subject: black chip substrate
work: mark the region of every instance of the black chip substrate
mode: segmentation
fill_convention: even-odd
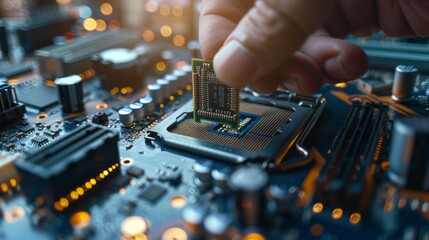
[[[159,185],[153,184],[152,184],[139,195],[142,198],[152,203],[156,203],[166,192],[167,190],[163,187]]]
[[[216,75],[213,69],[212,63],[213,62],[199,59],[192,59],[192,79],[193,89],[194,111],[194,120],[201,123],[201,119],[224,124],[231,126],[233,128],[238,128],[240,122],[239,107],[239,89],[230,87],[224,84]]]

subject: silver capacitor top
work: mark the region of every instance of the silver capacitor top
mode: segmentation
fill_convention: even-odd
[[[391,181],[404,188],[416,190],[429,190],[429,118],[420,116],[404,116],[397,119],[394,124],[393,135],[390,148],[389,159],[390,164],[389,166],[388,175]]]
[[[159,85],[160,85],[163,99],[163,101],[169,100],[168,99],[171,93],[171,84],[168,80],[164,79],[157,79],[156,83]]]
[[[152,98],[155,104],[156,105],[158,106],[163,103],[163,95],[161,86],[158,84],[149,84],[148,87],[149,96]]]
[[[417,68],[413,66],[404,65],[400,65],[396,67],[392,91],[392,98],[394,101],[403,102],[409,100],[412,96],[414,92],[414,88],[417,76],[418,76],[418,70]]]
[[[144,120],[145,115],[144,110],[144,105],[142,103],[138,102],[137,102],[129,105],[129,107],[133,112],[134,121],[140,121]]]
[[[143,104],[144,108],[144,111],[145,115],[150,115],[154,114],[155,108],[155,104],[152,97],[148,96],[145,97],[140,99],[139,102]]]
[[[171,95],[176,95],[179,89],[181,89],[179,78],[173,74],[168,74],[166,75],[165,75],[164,79],[170,82],[170,87]]]
[[[125,107],[127,108],[123,108],[118,111],[119,119],[121,126],[126,127],[131,127],[134,121],[134,119],[133,110],[129,108]]]

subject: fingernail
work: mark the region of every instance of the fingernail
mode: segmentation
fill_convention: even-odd
[[[240,43],[234,40],[233,40],[224,45],[220,50],[215,56],[213,61],[214,69],[219,78],[223,81],[230,86],[235,87],[242,87],[251,82],[254,78],[257,71],[257,64],[254,58],[252,53]]]

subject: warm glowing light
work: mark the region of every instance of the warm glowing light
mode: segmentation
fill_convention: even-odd
[[[180,47],[184,46],[186,42],[186,40],[184,36],[180,34],[176,35],[173,38],[173,42],[175,46]]]
[[[166,4],[161,4],[160,9],[159,8],[160,13],[162,16],[166,16],[170,15],[171,11],[171,8]]]
[[[72,1],[70,0],[57,0],[55,1],[59,4],[68,4]]]
[[[187,199],[183,196],[174,196],[170,201],[170,205],[174,208],[183,208],[187,203]]]
[[[358,213],[354,213],[350,216],[350,220],[349,218],[351,224],[358,224],[361,220],[361,215]]]
[[[76,191],[80,197],[81,196],[84,194],[84,189],[82,187],[78,187],[76,190]]]
[[[96,180],[92,178],[91,180],[90,178],[90,182],[92,185],[96,185]]]
[[[109,172],[106,170],[104,170],[103,173],[105,176],[108,176]]]
[[[183,8],[180,6],[173,6],[172,10],[172,14],[177,17],[179,17],[183,15]]]
[[[164,62],[160,61],[161,62],[157,62],[155,68],[156,66],[156,70],[160,71],[164,71],[166,68],[166,64]]]
[[[106,22],[102,19],[97,19],[96,22],[97,23],[96,30],[102,32],[100,31],[105,31],[107,27]],[[87,71],[86,73],[85,71],[85,77],[87,78],[91,76],[92,76],[92,74],[88,74],[90,76],[87,76]]]
[[[74,38],[74,34],[71,32],[65,32],[64,35],[65,40],[68,41],[72,41]]]
[[[59,202],[55,202],[54,205],[55,210],[59,211],[63,211],[63,208]]]
[[[192,90],[192,86],[188,84],[187,86],[186,84],[186,89],[187,91],[191,91]]]
[[[69,203],[67,199],[65,198],[61,198],[59,202],[60,205],[64,208],[65,208],[69,206]]]
[[[104,15],[108,15],[112,14],[113,10],[113,8],[111,4],[107,3],[102,3],[104,4],[101,4],[100,8],[100,12]]]
[[[132,216],[127,218],[122,222],[121,227],[121,231],[124,236],[128,237],[133,238],[138,235],[146,232],[148,228],[148,226],[146,222],[142,217],[138,216]]]
[[[315,213],[319,213],[322,212],[323,208],[323,204],[321,203],[318,203],[314,204],[313,208],[313,212]]]
[[[103,179],[105,178],[105,175],[102,173],[100,173],[99,176],[102,180]]]
[[[73,228],[83,228],[88,227],[91,221],[91,217],[89,213],[85,211],[80,211],[75,213],[70,217],[69,221]]]
[[[347,83],[338,83],[334,85],[336,86],[334,87],[341,88],[346,88],[347,87]]]
[[[110,92],[113,96],[114,95],[118,93],[119,92],[119,88],[115,87],[111,89]]]
[[[170,37],[172,34],[172,29],[171,27],[167,25],[163,25],[160,29],[160,32],[163,37]]]
[[[17,182],[15,178],[12,178],[8,181],[10,182],[10,186],[14,188],[15,187],[17,186]]]
[[[91,189],[92,188],[92,184],[90,182],[86,182],[85,185],[85,186],[87,189]]]
[[[126,189],[124,188],[120,188],[119,192],[123,197],[126,193]]]
[[[174,101],[175,97],[174,96],[170,96],[169,99],[170,101]]]
[[[70,194],[70,196],[73,200],[77,200],[79,197],[78,193],[76,191],[72,191]]]
[[[129,87],[123,87],[125,88],[121,88],[120,92],[122,93],[120,94],[130,94],[135,90],[133,88]]]
[[[98,103],[96,106],[96,109],[106,109],[108,106],[108,104],[103,102],[102,103]]]
[[[335,219],[339,219],[341,218],[343,214],[343,210],[341,208],[337,208],[333,210],[332,213],[332,218]]]
[[[9,79],[8,82],[8,84],[13,85],[18,85],[20,81],[17,79]]]
[[[7,184],[3,183],[0,184],[0,185],[2,192],[5,192],[3,193],[8,192],[8,188]]]
[[[157,2],[153,0],[150,0],[145,3],[144,7],[147,12],[149,12],[153,13],[157,11],[159,6]]]
[[[146,29],[148,30],[144,30],[141,35],[141,36],[145,41],[150,42],[154,40],[155,38],[155,34],[152,30]]]
[[[175,227],[177,228],[172,228],[168,229],[164,232],[162,236],[162,240],[187,240],[188,238],[187,234],[183,229],[179,228]]]
[[[265,237],[262,235],[258,233],[250,233],[246,235],[243,238],[243,240],[265,240]]]
[[[116,20],[111,20],[109,23],[109,29],[112,30],[118,30],[120,27],[120,22]]]
[[[113,170],[110,166],[108,169],[109,172],[112,172]]]
[[[94,31],[97,27],[97,23],[95,19],[91,18],[88,18],[84,20],[83,25],[84,29],[88,31]]]
[[[322,225],[320,224],[313,224],[310,229],[310,231],[312,235],[317,237],[321,235],[322,235],[322,234],[324,231],[324,229]]]
[[[166,106],[164,104],[160,104],[160,108],[162,109]]]
[[[183,90],[178,90],[178,95],[181,96],[184,94]]]

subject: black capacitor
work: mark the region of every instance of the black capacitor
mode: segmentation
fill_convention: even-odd
[[[393,85],[392,92],[392,99],[395,101],[399,102],[403,102],[409,100],[412,96],[414,92],[414,88],[417,76],[418,76],[418,71],[417,67],[404,65],[400,65],[396,67]]]
[[[106,113],[102,112],[97,112],[92,118],[92,122],[99,125],[107,125],[109,123],[109,119]]]
[[[262,224],[265,220],[266,204],[265,189],[268,182],[268,174],[259,166],[251,165],[249,166],[242,166],[232,173],[229,183],[231,188],[235,193],[235,202],[238,218],[242,223],[253,226]]]
[[[420,116],[405,116],[399,118],[395,121],[392,141],[391,142],[389,158],[390,162],[388,173],[389,178],[400,187],[417,190],[429,190],[429,118]]]
[[[83,91],[82,78],[77,75],[71,75],[73,76],[64,77],[56,79],[55,82],[63,112],[66,113],[80,112],[84,110],[83,95]]]

